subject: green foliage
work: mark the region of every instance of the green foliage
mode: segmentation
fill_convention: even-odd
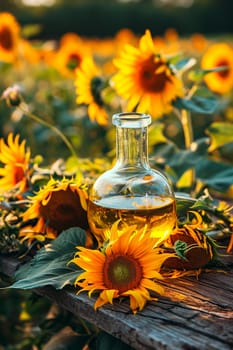
[[[206,114],[213,114],[217,107],[217,102],[215,98],[208,98],[200,96],[194,95],[189,99],[184,99],[179,98],[174,102],[174,106],[179,109],[184,109],[188,110],[192,112]]]
[[[217,190],[217,191],[222,192],[226,191],[232,184],[233,172],[233,168],[232,166],[228,164],[224,164],[220,162],[208,160],[209,159],[204,159],[195,167],[197,174],[197,176],[203,184],[210,188]]]
[[[15,277],[15,281],[9,288],[26,289],[31,289],[40,287],[50,285],[58,289],[60,289],[67,285],[72,285],[80,272],[76,265],[67,263],[73,258],[76,251],[76,246],[84,246],[85,244],[86,235],[85,231],[79,228],[70,228],[70,229],[63,231],[56,240],[40,249],[31,261],[23,265],[16,271]]]
[[[188,246],[187,243],[179,240],[177,240],[174,245],[174,249],[178,257],[183,260],[187,260],[186,255],[187,250]]]
[[[204,187],[222,192],[226,191],[232,184],[233,176],[233,168],[230,164],[211,158],[208,148],[208,139],[204,138],[196,141],[194,150],[185,150],[177,149],[176,145],[171,143],[164,143],[159,146],[161,147],[156,148],[153,159],[151,159],[151,163],[157,167],[164,168],[172,181],[176,190],[182,190],[175,187],[178,180],[187,169],[195,169],[196,180]],[[159,159],[159,163],[155,163],[157,159]]]

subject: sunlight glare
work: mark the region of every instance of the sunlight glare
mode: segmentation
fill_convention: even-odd
[[[23,5],[28,6],[35,6],[33,7],[40,6],[53,6],[56,2],[56,0],[22,0]]]

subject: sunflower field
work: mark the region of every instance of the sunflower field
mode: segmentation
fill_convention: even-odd
[[[64,349],[105,349],[101,330],[32,293],[31,289],[50,285],[59,290],[70,284],[75,293],[86,293],[91,297],[96,296],[94,310],[125,298],[130,312],[137,313],[164,293],[160,280],[164,278],[180,278],[185,275],[198,276],[205,268],[214,269],[219,262],[219,246],[223,244],[225,255],[233,252],[233,157],[233,55],[232,38],[211,39],[197,32],[184,39],[172,28],[166,30],[163,35],[154,36],[148,27],[141,36],[124,27],[110,38],[88,38],[69,31],[56,40],[30,40],[30,29],[22,26],[11,12],[0,12],[0,118],[0,257],[13,258],[21,265],[16,273],[6,274],[0,258],[1,303],[0,308],[0,350],[53,349],[47,344],[66,331],[72,343],[64,345]],[[170,235],[153,236],[147,229],[124,223],[123,229],[116,220],[109,229],[97,236],[92,232],[88,215],[90,189],[99,176],[114,166],[116,158],[116,136],[112,121],[112,115],[125,112],[150,114],[152,122],[148,129],[148,149],[150,165],[165,174],[172,186],[176,200],[176,222]],[[130,349],[124,344],[123,349]]]

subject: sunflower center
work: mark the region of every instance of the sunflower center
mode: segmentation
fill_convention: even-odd
[[[103,84],[102,79],[98,77],[93,77],[91,81],[91,92],[95,102],[100,106],[103,105],[102,97],[101,96],[101,92]]]
[[[24,177],[24,172],[23,168],[19,166],[15,166],[14,171],[14,178],[15,184],[18,184]]]
[[[79,65],[81,61],[81,59],[79,55],[75,53],[71,54],[70,53],[67,64],[67,68],[70,70],[72,70],[76,69]]]
[[[68,228],[73,227],[78,227],[87,228],[87,224],[86,211],[82,208],[78,194],[74,193],[69,187],[67,190],[63,190],[52,192],[50,199],[45,206],[41,205],[39,210],[40,214],[48,225],[59,233]]]
[[[3,27],[0,32],[0,45],[6,50],[10,51],[12,49],[13,45],[13,40],[12,35],[10,31],[7,27]]]
[[[225,78],[230,74],[230,71],[228,67],[229,66],[229,62],[227,60],[223,59],[219,61],[217,65],[217,67],[221,67],[223,66],[227,67],[223,70],[217,73],[222,77]]]
[[[166,75],[165,68],[166,68],[163,62],[154,62],[154,60],[153,56],[143,63],[139,71],[139,81],[144,90],[146,90],[150,92],[160,92],[164,91],[166,83],[169,81],[169,77]],[[164,70],[163,68],[164,65]]]
[[[105,286],[109,289],[114,289],[118,290],[120,294],[128,290],[136,288],[139,284],[142,278],[142,268],[138,261],[131,256],[123,255],[113,255],[111,256],[107,256],[104,267],[104,282]]]

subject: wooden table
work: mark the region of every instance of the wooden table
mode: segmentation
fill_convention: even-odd
[[[229,255],[224,259],[226,266],[223,272],[210,271],[202,273],[199,278],[189,277],[172,280],[167,280],[163,283],[165,290],[165,296],[159,298],[159,302],[149,302],[143,310],[134,315],[130,311],[126,301],[119,304],[107,305],[94,312],[93,306],[96,298],[89,299],[85,292],[77,296],[72,288],[57,290],[49,286],[33,290],[37,294],[47,298],[58,305],[90,322],[99,328],[129,344],[132,348],[140,350],[148,349],[159,350],[233,350],[233,255]],[[11,274],[14,269],[13,265],[4,259],[0,259],[0,270]]]

